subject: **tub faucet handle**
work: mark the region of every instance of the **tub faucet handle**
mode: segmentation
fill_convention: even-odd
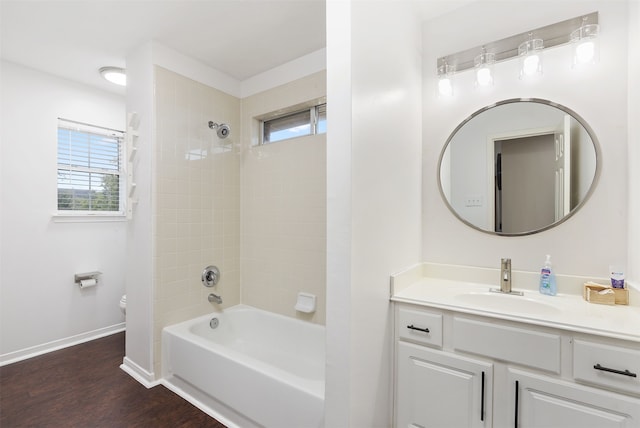
[[[211,265],[206,267],[203,271],[201,276],[201,280],[204,286],[208,287],[212,287],[216,285],[219,281],[220,277],[220,270],[215,266]]]

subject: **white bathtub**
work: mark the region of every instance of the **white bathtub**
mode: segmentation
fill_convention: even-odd
[[[227,425],[241,427],[314,428],[323,426],[324,400],[325,328],[321,326],[242,305],[238,305],[224,310],[164,328],[162,333],[163,353],[163,373],[165,385]],[[216,317],[219,323],[217,328],[212,329],[209,322]]]

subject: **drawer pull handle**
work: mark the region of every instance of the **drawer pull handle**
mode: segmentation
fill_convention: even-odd
[[[484,418],[485,398],[485,373],[486,372],[482,371],[481,378],[481,399],[480,420],[484,422]]]
[[[519,382],[517,379],[515,382],[515,401],[514,428],[518,428],[518,421],[519,417],[518,413],[519,401]]]
[[[408,325],[407,328],[413,330],[421,331],[427,333],[429,333],[430,332],[428,328],[424,328],[416,327],[412,324],[413,325]]]
[[[628,370],[624,370],[624,371],[613,369],[601,366],[600,364],[595,364],[593,367],[594,369],[613,373],[631,377],[637,377],[637,373],[633,373]]]

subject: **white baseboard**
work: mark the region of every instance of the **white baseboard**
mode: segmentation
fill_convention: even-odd
[[[69,337],[42,344],[0,355],[0,366],[2,366],[24,360],[54,351],[72,346],[121,332],[125,330],[125,322]]]
[[[156,380],[153,373],[146,370],[125,356],[123,359],[123,364],[120,365],[120,368],[148,389],[158,385],[162,382]]]

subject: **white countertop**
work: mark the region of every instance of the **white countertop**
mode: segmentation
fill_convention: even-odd
[[[494,286],[489,283],[470,282],[464,280],[421,276],[423,269],[418,272],[405,272],[392,278],[392,301],[401,302],[501,319],[509,320],[632,341],[640,342],[640,306],[594,304],[584,300],[582,295],[559,292],[556,296],[541,295],[537,290],[513,288],[513,290],[525,292],[523,296],[509,295],[488,292]],[[571,291],[576,291],[576,287],[566,287]]]

